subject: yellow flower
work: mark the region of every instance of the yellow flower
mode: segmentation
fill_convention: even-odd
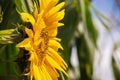
[[[18,45],[17,43],[17,47],[21,47],[24,48],[29,51],[30,57],[29,59],[31,63],[30,64],[30,71],[29,73],[31,77],[31,80],[32,80],[34,76],[34,79],[37,80],[58,80],[59,75],[58,70],[62,72],[66,75],[68,74],[65,71],[67,67],[67,65],[66,63],[58,53],[59,52],[57,52],[59,48],[63,49],[60,43],[59,44],[60,39],[58,38],[56,38],[57,33],[57,29],[59,26],[63,26],[64,24],[59,22],[64,16],[64,10],[59,11],[64,5],[65,3],[63,2],[59,4],[57,4],[58,2],[58,0],[39,0],[40,8],[34,1],[34,6],[33,17],[31,14],[27,13],[24,12],[20,13],[22,19],[26,22],[30,22],[32,25],[33,26],[32,29],[25,28],[25,31],[28,36],[28,38],[26,38],[21,42]]]

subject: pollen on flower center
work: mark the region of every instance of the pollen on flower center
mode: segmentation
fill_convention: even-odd
[[[43,40],[40,45],[41,48],[44,47],[43,50],[44,48],[43,52],[44,51],[47,49],[48,45],[49,37],[48,38],[48,33],[47,29],[43,28],[41,32],[40,37],[44,39]],[[42,45],[42,46],[41,47],[41,45]]]
[[[37,65],[41,65],[44,61],[46,55],[44,51],[41,51],[39,48],[36,52],[37,56],[38,56],[39,60],[37,64]]]
[[[45,57],[47,48],[48,48],[48,42],[49,40],[48,33],[47,29],[43,28],[41,32],[40,36],[42,40],[39,45],[38,49],[36,50],[37,56],[38,54],[39,61],[38,66],[40,63],[41,65],[43,61],[44,62]]]

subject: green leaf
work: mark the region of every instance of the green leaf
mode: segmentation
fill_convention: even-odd
[[[24,12],[23,6],[21,1],[23,0],[14,0],[15,3],[18,11],[20,12]]]
[[[0,30],[0,35],[9,35],[13,33],[14,31],[15,33],[15,29],[8,29],[4,30]]]
[[[21,22],[20,16],[18,14],[16,10],[15,4],[14,4],[13,0],[4,0],[6,1],[5,2],[1,3],[5,5],[2,5],[3,15],[3,20],[0,25],[0,30],[11,29],[13,29],[17,26],[14,25],[20,22]]]
[[[18,12],[25,12],[32,13],[33,11],[33,0],[14,0],[15,3],[17,8]]]
[[[20,74],[18,73],[20,73],[18,68],[17,67],[15,62],[14,61],[16,58],[17,53],[18,55],[18,51],[15,46],[17,45],[15,44],[11,44],[7,45],[4,45],[4,46],[0,48],[0,74],[1,78],[5,76],[9,76],[14,75],[12,76],[17,78],[17,80],[20,80]],[[9,79],[11,80],[11,78]]]
[[[69,67],[70,63],[70,59],[71,51],[71,41],[75,35],[73,34],[76,32],[78,23],[79,21],[79,13],[76,8],[76,5],[73,5],[72,1],[73,2],[72,0],[67,0],[69,1],[65,3],[69,3],[65,5],[65,16],[62,22],[64,23],[64,26],[59,28],[58,33],[58,37],[62,39],[61,42],[62,45],[64,49],[65,50],[61,51],[62,55],[61,55],[67,63]],[[66,80],[66,78],[64,79]]]
[[[82,35],[78,38],[76,38],[76,42],[77,50],[78,59],[80,66],[79,67],[81,76],[79,80],[91,80],[92,78],[92,73],[91,75],[92,69],[91,70],[92,66],[91,55],[90,50],[87,43],[84,35]],[[88,69],[89,67],[89,71]]]
[[[89,8],[89,4],[86,4],[85,1],[85,0],[80,0],[81,8],[82,18],[84,25],[85,31],[89,36],[89,37],[92,41],[97,48],[96,42],[97,40],[97,31],[94,25],[93,24],[92,17],[91,19],[91,14]],[[87,0],[86,0],[86,2],[89,1]]]
[[[78,15],[79,17],[77,10],[76,12],[75,7],[73,8],[71,8],[71,4],[70,6],[67,6],[66,9],[64,20],[63,19],[64,26],[59,28],[58,35],[58,37],[62,38],[62,42],[61,42],[64,49],[62,53],[64,54],[62,54],[63,56],[63,57],[67,63],[69,63],[70,57],[70,42],[71,40],[74,36],[75,30],[76,32],[78,22],[79,20],[77,19],[79,19]]]

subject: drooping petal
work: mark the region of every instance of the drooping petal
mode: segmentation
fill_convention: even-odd
[[[66,73],[62,67],[60,67],[59,63],[58,63],[50,57],[48,56],[46,56],[46,60],[50,63],[50,65],[61,71],[67,76],[69,75]]]
[[[56,79],[60,76],[59,75],[55,68],[50,65],[46,60],[45,62],[46,68],[49,73],[51,76],[53,80],[58,80]]]
[[[67,66],[66,62],[65,62],[59,54],[51,48],[48,48],[48,53],[51,57],[57,61],[58,61],[59,64],[65,69]]]
[[[35,20],[32,15],[28,13],[23,12],[19,14],[21,15],[21,17],[24,22],[29,22],[33,25],[31,26],[34,26]]]
[[[45,65],[43,65],[42,68],[44,75],[44,79],[42,80],[52,80],[52,78],[48,72]]]
[[[42,75],[41,77],[40,71],[38,67],[39,66],[36,66],[33,62],[33,66],[32,64],[33,68],[32,66],[34,73],[33,71],[34,75],[35,80],[42,80]]]

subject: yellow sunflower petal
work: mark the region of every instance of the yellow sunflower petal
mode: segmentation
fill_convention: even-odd
[[[43,72],[45,76],[43,80],[52,80],[52,78],[48,72],[44,64],[42,67]]]
[[[60,42],[62,40],[59,38],[55,38],[57,37],[54,38],[52,39]]]
[[[30,67],[30,76],[32,76],[31,79],[40,80],[58,80],[59,74],[57,71],[58,70],[62,72],[66,75],[68,76],[68,75],[65,71],[67,67],[67,65],[60,55],[58,54],[58,50],[59,48],[63,49],[60,43],[59,44],[60,39],[55,37],[57,36],[57,34],[58,30],[57,32],[59,26],[63,26],[64,24],[58,22],[64,17],[64,10],[60,11],[60,10],[64,5],[65,4],[64,2],[59,4],[57,4],[59,0],[39,0],[40,3],[36,3],[34,1],[34,8],[33,13],[34,17],[31,15],[27,13],[20,13],[22,19],[26,22],[30,22],[32,24],[32,28],[31,29],[25,28],[25,31],[29,38],[26,38],[16,46],[19,47],[24,47],[26,51],[27,50],[28,50],[30,55],[29,61],[31,62]],[[38,8],[38,4],[40,5],[40,8]]]
[[[58,63],[50,57],[48,56],[46,56],[46,60],[50,63],[50,65],[54,66],[55,68],[61,71],[67,76],[69,75],[59,66],[59,63]]]
[[[33,37],[33,31],[32,30],[25,27],[25,30],[28,36],[31,38]]]
[[[38,65],[37,67],[34,63],[33,66],[32,64],[33,68],[35,80],[42,80],[42,77],[39,70]]]
[[[64,25],[63,23],[60,23],[57,21],[49,24],[47,24],[47,28],[50,32],[51,29],[55,29],[61,26],[65,26]]]
[[[58,25],[58,27],[63,26],[65,25],[62,23],[58,23],[57,27]]]
[[[63,2],[54,7],[47,13],[45,17],[47,18],[48,17],[52,16],[56,13],[64,6],[65,2]]]
[[[55,68],[53,68],[46,60],[45,62],[46,68],[49,73],[53,79],[54,80],[58,80],[56,79],[60,76],[59,75]]]
[[[48,16],[47,22],[50,23],[61,20],[62,19],[63,19],[65,12],[64,14],[65,10],[63,10],[59,12],[49,17]]]
[[[60,43],[55,40],[51,40],[53,39],[49,40],[49,44],[48,45],[54,49],[55,49],[55,50],[59,48],[63,50],[63,48]]]
[[[36,21],[38,17],[38,11],[37,6],[34,1],[34,16]]]
[[[59,54],[51,48],[48,48],[48,54],[57,61],[58,61],[59,64],[65,69],[67,66],[66,62],[65,62]]]
[[[43,64],[38,62],[40,62],[39,56],[35,53],[37,52],[30,52],[30,56],[31,55],[29,59],[29,61],[34,62],[35,65],[41,65]]]
[[[50,2],[52,0],[39,0],[40,4],[40,11],[44,10]]]
[[[60,20],[64,18],[65,12],[64,8],[62,11],[58,12],[56,19],[56,20]]]
[[[38,16],[38,18],[34,26],[33,25],[33,30],[34,30],[36,34],[37,32],[37,35],[40,35],[42,29],[46,27],[45,23],[42,17],[43,13],[43,10]]]
[[[24,39],[23,41],[16,45],[16,47],[21,47],[30,48],[31,47],[30,44],[31,40],[28,38]]]
[[[53,8],[58,2],[58,0],[52,0],[48,3],[48,7],[47,5],[45,11],[44,9],[45,13],[45,14]]]
[[[24,22],[30,22],[33,26],[35,22],[35,21],[32,15],[28,13],[23,12],[19,14],[21,15],[21,17]]]
[[[48,35],[50,36],[48,37],[53,37],[57,36],[58,29],[56,28],[52,29],[50,31],[50,28],[48,33],[50,33]]]

